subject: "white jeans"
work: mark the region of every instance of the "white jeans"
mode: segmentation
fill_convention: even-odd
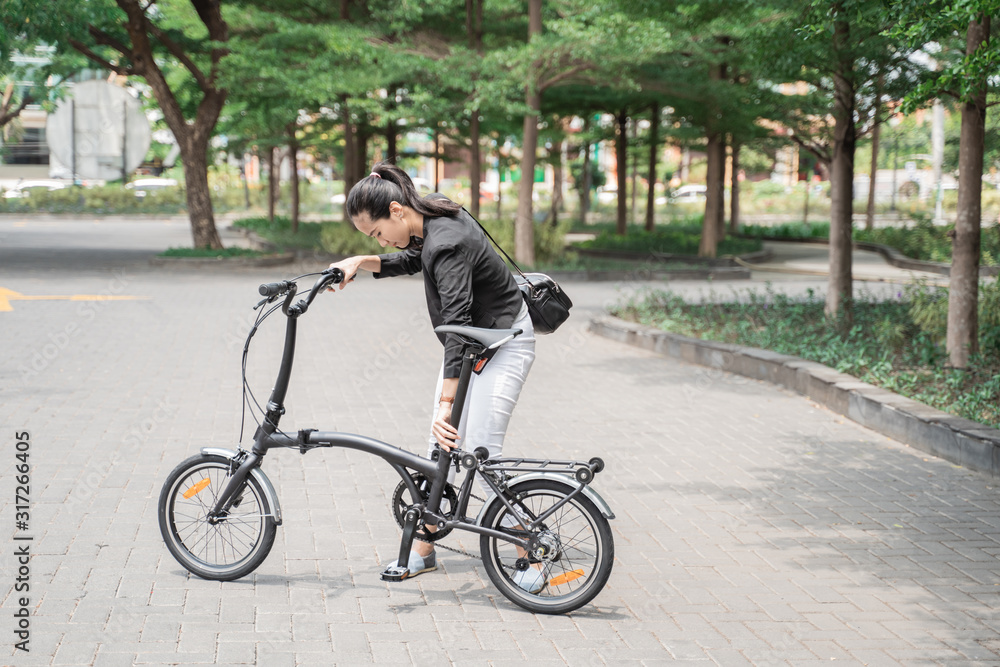
[[[492,459],[500,456],[508,424],[524,383],[535,357],[535,340],[533,328],[526,305],[522,303],[522,309],[511,328],[524,330],[522,334],[502,345],[480,374],[473,374],[470,381],[470,387],[458,429],[459,437],[458,448],[470,452],[481,446],[486,447]],[[442,388],[443,364],[434,395],[432,423],[437,414],[438,402]],[[428,457],[434,450],[437,442],[432,432],[429,438]],[[481,477],[480,484],[487,493],[492,491]],[[455,471],[452,467],[449,474],[449,482],[453,482]]]

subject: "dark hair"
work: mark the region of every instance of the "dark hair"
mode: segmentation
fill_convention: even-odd
[[[427,217],[437,217],[452,216],[462,209],[460,205],[445,198],[437,198],[425,199],[420,196],[409,176],[395,165],[383,161],[374,165],[372,173],[355,184],[348,194],[345,205],[348,217],[352,220],[361,213],[367,213],[371,221],[390,217],[390,203],[395,201]]]

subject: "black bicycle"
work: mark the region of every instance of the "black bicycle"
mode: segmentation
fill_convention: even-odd
[[[282,519],[276,491],[260,466],[271,448],[296,448],[302,453],[320,447],[343,447],[371,453],[386,460],[402,478],[392,498],[392,512],[403,529],[398,561],[380,574],[384,581],[401,581],[407,577],[406,565],[414,538],[437,542],[455,529],[479,533],[482,562],[492,582],[506,598],[529,611],[554,614],[572,611],[591,601],[607,583],[614,561],[614,544],[609,522],[615,514],[590,484],[605,464],[596,457],[587,462],[504,458],[489,460],[487,450],[481,447],[472,452],[436,450],[429,459],[363,435],[305,429],[290,433],[278,429],[294,358],[298,321],[321,291],[345,278],[338,268],[259,286],[258,315],[243,348],[244,405],[261,413],[251,450],[207,448],[178,465],[166,479],[158,501],[160,531],[170,552],[190,573],[209,580],[234,580],[253,572],[267,557]],[[278,376],[266,407],[260,407],[246,380],[246,364],[250,343],[260,324],[279,307],[286,317],[284,348]],[[521,330],[442,326],[434,331],[459,334],[465,344],[459,383],[452,414],[456,424],[465,403],[473,367],[487,354],[520,334]],[[482,475],[492,492],[476,518],[466,516],[475,475]],[[542,574],[542,587],[532,593],[518,585],[515,575],[533,567]],[[319,275],[306,297],[295,302],[298,279]],[[447,483],[451,466],[468,471],[459,488]]]

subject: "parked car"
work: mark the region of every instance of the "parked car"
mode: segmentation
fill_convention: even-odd
[[[60,190],[66,188],[68,184],[60,181],[49,179],[39,179],[22,181],[12,188],[6,191],[3,196],[7,199],[12,199],[21,198],[29,196],[32,191],[49,191]]]
[[[167,178],[153,177],[155,178],[145,178],[135,180],[125,185],[126,189],[132,190],[137,198],[145,198],[149,192],[178,186],[178,180]]]

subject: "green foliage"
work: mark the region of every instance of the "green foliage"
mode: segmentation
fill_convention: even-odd
[[[824,300],[810,290],[805,299],[795,299],[768,289],[764,295],[756,292],[737,293],[725,301],[716,295],[703,304],[688,304],[677,294],[655,291],[640,295],[618,305],[614,314],[680,334],[771,350],[816,361],[956,415],[1000,427],[1000,303],[1000,288],[995,284],[982,285],[982,303],[990,304],[981,309],[980,354],[974,358],[968,371],[948,369],[944,365],[947,358],[942,342],[941,308],[947,309],[947,291],[917,286],[897,293],[894,298],[879,300],[869,293],[856,298],[852,326],[841,327],[824,316]]]
[[[595,239],[578,243],[577,247],[586,249],[624,251],[640,253],[654,252],[683,255],[698,255],[701,229],[688,222],[662,225],[652,232],[647,232],[642,229],[631,229],[623,236],[611,231],[601,231]],[[728,237],[718,243],[718,255],[738,255],[760,250],[763,246],[759,240]]]
[[[299,222],[298,232],[292,232],[290,218],[283,216],[275,216],[273,223],[265,216],[238,219],[232,223],[232,227],[246,229],[254,232],[261,237],[282,249],[298,249],[313,250],[321,247],[321,236],[324,226],[328,224],[343,224],[337,223]]]
[[[185,248],[172,247],[159,254],[164,257],[185,258],[214,258],[257,257],[268,255],[270,253],[239,247],[233,247],[215,250],[208,248]]]
[[[829,222],[808,223],[800,222],[791,222],[772,225],[741,225],[739,233],[743,236],[764,239],[803,239],[816,238],[829,239]]]

